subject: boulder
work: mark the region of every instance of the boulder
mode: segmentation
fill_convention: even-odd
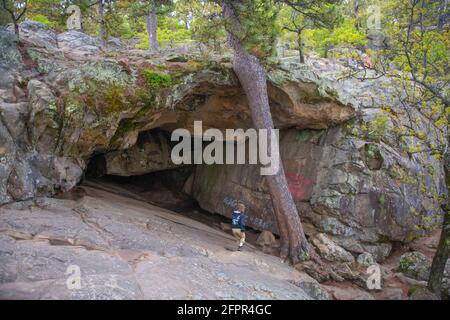
[[[355,261],[354,257],[351,254],[328,238],[325,234],[318,234],[310,240],[314,246],[318,249],[320,255],[324,258],[330,261],[335,262],[350,262],[350,263]]]
[[[119,49],[123,47],[124,45],[124,44],[121,39],[115,37],[111,37],[107,39],[106,43],[109,48],[114,49]]]
[[[275,237],[272,232],[265,230],[263,230],[259,235],[256,241],[257,244],[262,247],[277,247],[278,245],[278,243]]]
[[[383,262],[389,255],[392,249],[392,244],[384,240],[383,242],[379,241],[375,242],[364,242],[354,238],[344,237],[337,235],[329,235],[332,240],[347,250],[356,254],[361,254],[365,252],[372,254],[373,258],[378,262]]]
[[[419,251],[411,251],[413,252],[408,252],[402,255],[400,258],[398,270],[408,277],[416,280],[424,282],[428,282],[432,262],[433,261]],[[450,259],[448,259],[445,267],[442,282],[442,297],[446,298],[450,297]]]
[[[339,287],[325,285],[324,288],[331,294],[334,299],[339,300],[374,300],[374,297],[369,293],[358,288],[352,287],[341,288]]]
[[[315,300],[330,300],[330,296],[327,291],[323,289],[321,285],[317,281],[310,277],[305,274],[302,274],[302,276],[295,280],[291,280],[290,282],[296,286],[301,288],[302,289]]]
[[[372,254],[366,252],[361,254],[357,257],[357,261],[358,265],[365,267],[368,267],[375,264],[375,260]]]
[[[69,31],[58,34],[57,37],[58,46],[64,50],[75,50],[82,51],[93,54],[99,52],[100,48],[98,42],[92,37],[82,32],[74,30],[69,30]]]
[[[169,54],[166,58],[166,61],[173,62],[187,62],[188,60],[189,59],[185,56],[180,54],[171,53],[173,54]]]
[[[404,254],[400,257],[399,266],[398,270],[408,276],[414,279],[424,281],[428,281],[431,264],[430,260],[422,253],[417,251],[409,252]]]
[[[45,25],[36,21],[26,20],[19,24],[20,37],[25,39],[34,45],[34,46],[46,48],[53,50],[56,50],[57,46],[57,36],[55,31],[46,27]],[[8,29],[13,32],[13,25]]]

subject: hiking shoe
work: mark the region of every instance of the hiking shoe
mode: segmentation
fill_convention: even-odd
[[[242,251],[242,247],[244,246],[239,246],[237,250],[240,251]]]

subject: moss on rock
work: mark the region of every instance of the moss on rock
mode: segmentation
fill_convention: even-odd
[[[170,87],[172,84],[172,78],[170,75],[162,73],[158,73],[151,70],[144,70],[143,73],[147,81],[147,85],[152,89],[157,89]]]

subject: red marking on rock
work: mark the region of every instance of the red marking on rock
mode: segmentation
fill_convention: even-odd
[[[287,173],[286,176],[289,182],[294,183],[305,185],[309,185],[312,184],[312,180],[311,179],[306,177],[302,177],[301,175],[294,173]]]
[[[294,199],[297,200],[302,199],[306,199],[306,192],[305,188],[308,188],[313,182],[310,178],[304,177],[298,174],[294,173],[287,173],[286,175],[288,182],[288,187]]]
[[[300,188],[291,184],[288,184],[288,188],[292,195],[295,200],[302,199],[305,197],[305,192]]]

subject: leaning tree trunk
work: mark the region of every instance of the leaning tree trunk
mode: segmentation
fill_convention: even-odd
[[[449,257],[450,239],[450,207],[448,199],[446,205],[443,206],[444,212],[444,216],[442,229],[439,243],[432,264],[428,283],[428,287],[433,293],[439,297],[441,296],[442,288],[442,282],[443,276],[445,269],[446,264]],[[444,164],[446,183],[449,187],[450,180],[450,176],[449,159],[445,159],[446,163]]]
[[[281,247],[280,245],[280,256],[283,260],[288,258],[289,256],[289,242],[290,244],[289,235],[289,230],[286,221],[279,209],[278,205],[273,197],[271,197],[272,203],[273,208],[278,227],[279,231]]]
[[[146,19],[146,24],[148,36],[149,43],[149,47],[151,51],[157,51],[158,49],[157,34],[157,18],[156,11],[153,7],[151,10],[150,8],[149,14],[145,17]]]
[[[256,129],[267,129],[269,134],[274,127],[269,105],[265,71],[259,60],[256,56],[250,54],[243,48],[240,40],[234,35],[232,31],[228,30],[228,38],[230,46],[234,49],[234,63],[233,68],[243,88],[248,100],[253,122]],[[276,217],[282,242],[282,251],[288,251],[292,262],[296,263],[304,259],[311,253],[310,248],[305,236],[298,212],[289,189],[283,167],[281,161],[277,174],[266,176],[266,179],[274,208],[274,212]],[[240,30],[241,26],[234,11],[227,3],[223,3],[223,14],[235,30]],[[268,143],[270,155],[271,154],[280,150],[270,150],[271,143],[269,139]]]

